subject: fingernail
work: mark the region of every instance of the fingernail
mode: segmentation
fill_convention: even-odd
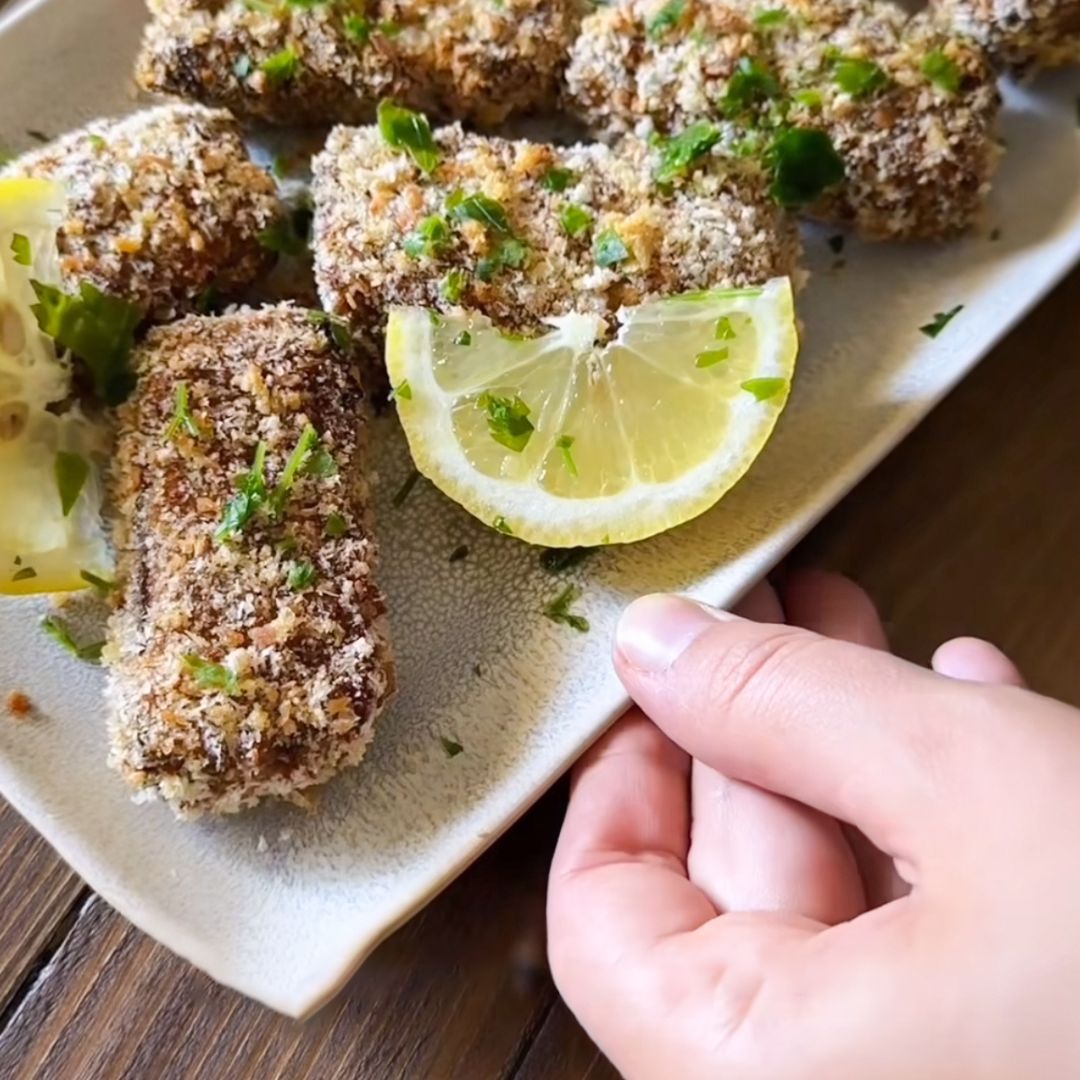
[[[680,596],[665,594],[654,594],[636,600],[624,611],[616,630],[616,650],[626,662],[637,669],[650,673],[665,672],[698,637],[717,622],[735,619],[731,614],[711,608]]]

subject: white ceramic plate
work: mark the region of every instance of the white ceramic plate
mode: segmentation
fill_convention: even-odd
[[[100,673],[62,655],[36,628],[41,605],[11,602],[0,607],[0,691],[25,688],[41,708],[43,718],[21,726],[0,719],[0,791],[89,883],[128,918],[217,979],[287,1014],[305,1015],[334,993],[379,941],[427,902],[520,815],[624,706],[608,662],[610,630],[623,603],[646,590],[680,590],[723,604],[731,603],[868,471],[1080,257],[1080,134],[1075,113],[1080,77],[1072,71],[1008,93],[1007,152],[989,222],[1003,230],[997,243],[984,236],[943,248],[846,246],[846,268],[836,271],[822,231],[807,234],[813,279],[801,302],[805,343],[796,389],[777,435],[751,473],[715,512],[664,537],[597,555],[577,572],[593,632],[583,635],[545,620],[539,611],[564,583],[538,569],[536,551],[486,530],[422,483],[400,510],[389,503],[409,467],[392,418],[380,426],[380,530],[403,692],[384,720],[365,766],[331,785],[316,816],[274,806],[233,820],[178,824],[164,806],[134,806],[117,776],[106,770]],[[0,137],[14,150],[29,144],[25,128],[57,133],[98,115],[133,109],[127,74],[144,16],[141,0],[31,0],[0,23]],[[962,303],[965,309],[935,342],[917,332],[934,313]],[[439,736],[459,739],[466,751],[450,761]],[[451,564],[447,556],[463,542],[472,548],[468,559]],[[1025,379],[1023,357],[1017,356],[1016,378]]]

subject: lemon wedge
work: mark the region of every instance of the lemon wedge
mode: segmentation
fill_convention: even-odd
[[[599,315],[571,314],[550,319],[551,331],[532,339],[515,339],[499,332],[486,317],[468,311],[443,316],[420,308],[395,308],[389,315],[386,361],[399,412],[417,469],[449,497],[493,527],[531,543],[557,547],[629,542],[652,536],[694,518],[715,504],[745,473],[768,440],[788,398],[799,346],[791,284],[785,277],[748,290],[717,289],[672,297],[619,311],[617,333],[602,345],[607,326]]]
[[[108,578],[110,562],[101,522],[102,486],[98,464],[105,449],[103,433],[76,408],[56,408],[70,395],[71,367],[39,329],[31,306],[37,301],[31,281],[59,285],[61,272],[55,236],[66,206],[63,187],[43,180],[0,180],[0,508],[0,595],[58,592],[86,588],[91,580]]]

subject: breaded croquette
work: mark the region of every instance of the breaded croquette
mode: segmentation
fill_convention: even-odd
[[[599,11],[585,20],[566,75],[569,105],[603,136],[677,132],[696,121],[716,121],[723,130],[723,142],[733,153],[771,155],[778,134],[793,127],[825,132],[841,160],[846,177],[806,209],[811,216],[853,225],[864,235],[877,238],[947,238],[970,226],[981,209],[999,151],[992,135],[1000,101],[991,71],[977,46],[943,32],[924,16],[911,18],[893,5],[872,0],[797,0],[769,9],[738,1],[690,0],[676,8],[659,0],[631,0]]]
[[[1053,67],[1080,62],[1080,0],[932,0],[931,8],[936,18],[957,34],[970,38],[986,49],[997,66],[1022,71]]]
[[[136,68],[136,81],[146,90],[178,95],[229,108],[239,116],[284,124],[370,122],[379,99],[391,97],[440,117],[491,126],[511,115],[554,105],[570,45],[587,5],[584,0],[343,0],[304,5],[268,0],[147,0],[152,16]]]
[[[429,176],[404,152],[389,146],[377,127],[335,129],[314,164],[316,274],[324,306],[362,329],[378,328],[387,305],[416,304],[446,309],[458,305],[481,311],[504,329],[529,333],[541,328],[546,318],[571,311],[606,313],[659,296],[721,285],[742,286],[797,272],[800,246],[796,228],[766,194],[766,179],[752,162],[713,161],[706,152],[692,169],[676,169],[662,185],[655,179],[660,155],[641,141],[627,139],[617,151],[601,144],[560,147],[474,135],[454,125],[434,132],[439,164]]]
[[[384,620],[385,604],[373,578],[377,551],[370,532],[361,388],[350,360],[337,350],[322,314],[285,306],[212,318],[194,317],[152,331],[138,352],[139,388],[119,412],[119,433],[111,480],[120,589],[106,650],[112,763],[145,798],[162,797],[183,816],[237,811],[266,797],[293,797],[361,760],[372,737],[375,718],[395,686]]]
[[[68,197],[67,218],[58,235],[62,272],[71,286],[86,281],[107,293],[142,306],[154,320],[164,321],[191,310],[209,288],[226,297],[248,285],[267,264],[268,254],[259,243],[259,236],[282,212],[272,178],[249,160],[238,125],[228,113],[196,106],[174,105],[144,111],[123,119],[97,121],[15,161],[5,173],[61,181]]]

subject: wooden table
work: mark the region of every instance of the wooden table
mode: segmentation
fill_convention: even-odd
[[[7,807],[0,808],[0,1077],[87,1080],[100,1078],[244,1080],[362,1078],[573,1080],[614,1075],[558,999],[544,965],[543,905],[546,869],[566,796],[562,787],[551,794],[439,899],[382,947],[338,1000],[305,1025],[285,1020],[217,986],[135,930],[98,900]],[[1016,658],[1036,688],[1080,705],[1080,497],[1080,273],[1079,269],[870,477],[802,545],[793,559],[844,570],[866,585],[879,602],[899,653],[925,663],[936,643],[963,632],[994,639]]]

